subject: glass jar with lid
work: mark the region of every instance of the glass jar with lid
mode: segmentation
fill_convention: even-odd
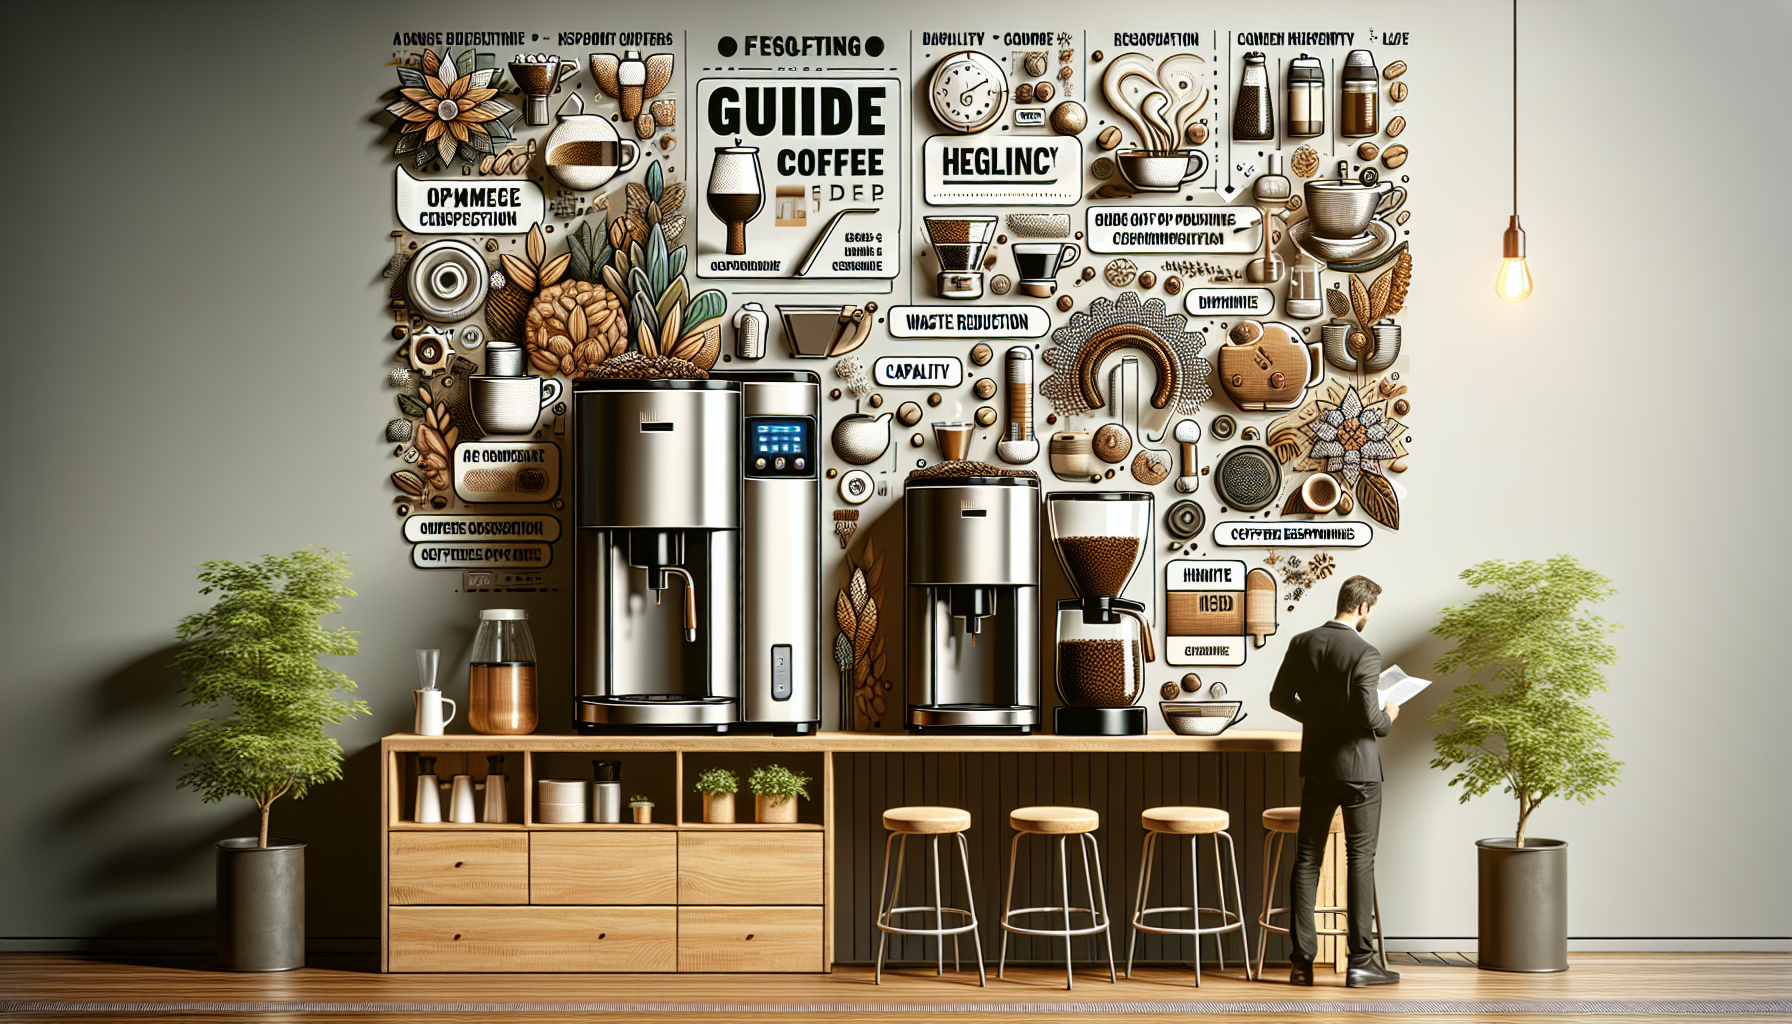
[[[1304,53],[1290,63],[1286,75],[1286,101],[1285,105],[1286,133],[1289,137],[1306,138],[1322,135],[1325,130],[1325,69],[1319,59]]]
[[[475,732],[488,735],[518,735],[532,733],[538,724],[536,653],[525,609],[483,609],[480,614],[480,626],[474,642],[470,665],[468,723]]]
[[[1351,138],[1373,136],[1379,129],[1378,116],[1379,90],[1378,71],[1370,50],[1356,49],[1347,54],[1343,76],[1342,99],[1340,111],[1340,136]]]

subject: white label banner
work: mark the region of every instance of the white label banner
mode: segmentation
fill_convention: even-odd
[[[1166,640],[1165,661],[1169,664],[1179,666],[1240,666],[1245,664],[1248,648],[1245,636],[1229,637],[1224,636],[1208,637],[1184,637],[1170,636]]]
[[[1232,521],[1219,523],[1212,531],[1215,544],[1228,547],[1363,547],[1371,542],[1373,531],[1369,523],[1349,521],[1319,524]]]
[[[1032,305],[997,306],[935,305],[899,305],[891,308],[886,316],[890,336],[900,339],[1009,338],[1043,338],[1051,328],[1051,316],[1043,307]]]
[[[1088,208],[1086,239],[1091,253],[1154,253],[1237,254],[1251,253],[1261,248],[1261,212],[1252,206],[1191,206],[1139,207],[1104,206]]]
[[[971,205],[1068,206],[1080,201],[1082,146],[1077,138],[1061,136],[1019,136],[1002,139],[992,132],[974,135],[932,136],[923,146],[923,180],[927,203],[940,206]]]
[[[1196,288],[1187,290],[1184,301],[1186,312],[1197,317],[1256,317],[1273,315],[1275,303],[1274,294],[1267,288]]]
[[[962,362],[957,357],[945,356],[941,357],[880,357],[873,364],[873,379],[878,386],[928,388],[955,387],[963,383]]]
[[[695,180],[692,185],[695,273],[702,278],[816,280],[887,279],[896,277],[908,252],[900,229],[904,166],[909,158],[902,141],[904,84],[895,78],[807,77],[719,77],[701,79],[696,86]],[[737,201],[745,217],[743,252],[729,253],[730,225],[715,209]]]
[[[401,166],[395,169],[395,206],[399,220],[406,229],[417,234],[523,234],[544,217],[545,201],[540,186],[524,178],[464,178],[416,179]]]
[[[513,544],[447,543],[425,543],[412,545],[413,564],[418,568],[431,569],[449,569],[503,567],[538,568],[549,566],[552,558],[552,546],[544,543]]]
[[[559,489],[561,461],[558,446],[551,442],[467,442],[457,446],[453,452],[454,486],[456,493],[463,501],[528,503],[545,502],[555,497]]]
[[[1243,561],[1211,559],[1178,559],[1169,561],[1165,568],[1165,589],[1174,592],[1208,591],[1212,592],[1229,591],[1243,592],[1248,568]]]
[[[442,515],[422,514],[410,516],[404,523],[404,539],[413,542],[481,541],[496,542],[533,541],[553,542],[559,538],[561,527],[557,517],[542,515]]]

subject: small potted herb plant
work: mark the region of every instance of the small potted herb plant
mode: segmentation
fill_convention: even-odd
[[[700,773],[695,783],[695,789],[703,795],[703,819],[705,823],[735,823],[734,795],[739,790],[739,780],[735,773],[726,768],[708,768]]]
[[[1590,707],[1591,696],[1608,688],[1601,667],[1617,661],[1617,650],[1606,638],[1618,626],[1582,609],[1615,593],[1610,580],[1564,554],[1544,562],[1491,560],[1471,567],[1460,576],[1481,592],[1468,604],[1445,608],[1432,633],[1457,642],[1434,666],[1441,675],[1466,670],[1468,678],[1429,720],[1446,726],[1435,738],[1434,767],[1455,772],[1449,784],[1463,788],[1461,802],[1500,789],[1517,801],[1515,835],[1478,840],[1479,910],[1478,965],[1485,969],[1527,972],[1567,970],[1567,842],[1530,834],[1531,816],[1543,801],[1554,796],[1586,803],[1617,782],[1621,765],[1604,747],[1612,733],[1605,719]]]
[[[357,687],[345,674],[320,664],[319,657],[356,655],[356,633],[344,627],[327,629],[320,620],[341,611],[338,600],[352,595],[345,555],[308,548],[285,556],[266,556],[255,562],[211,561],[200,567],[201,595],[219,594],[211,608],[182,618],[177,633],[183,644],[174,661],[188,695],[185,705],[213,712],[190,723],[171,754],[185,763],[177,786],[196,790],[205,802],[245,797],[259,808],[259,834],[216,842],[218,962],[223,969],[245,971],[289,970],[304,966],[305,843],[270,835],[270,809],[279,798],[304,799],[312,786],[341,778],[343,750],[324,728],[369,711],[367,703],[337,697]]]
[[[629,805],[631,809],[634,823],[639,824],[652,824],[652,814],[654,803],[647,795],[636,794],[630,797]]]
[[[808,799],[807,784],[812,781],[810,777],[775,764],[758,767],[749,775],[748,786],[755,795],[756,820],[761,823],[793,823],[797,821],[797,799]]]

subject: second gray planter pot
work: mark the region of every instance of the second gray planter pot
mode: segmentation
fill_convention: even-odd
[[[1484,969],[1518,972],[1555,972],[1567,970],[1567,843],[1551,839],[1529,839],[1523,848],[1518,847],[1514,838],[1478,840],[1478,881],[1479,897],[1478,966]]]
[[[285,971],[305,966],[304,887],[304,843],[287,839],[270,839],[268,848],[260,848],[256,837],[226,839],[217,843],[217,958],[220,969],[236,971]]]

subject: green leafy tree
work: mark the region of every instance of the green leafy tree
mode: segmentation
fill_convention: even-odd
[[[283,557],[268,555],[255,562],[210,561],[200,567],[201,594],[221,594],[211,609],[183,618],[176,633],[185,644],[173,663],[184,679],[185,706],[221,709],[226,713],[193,721],[170,753],[186,762],[177,786],[197,790],[207,803],[237,796],[253,800],[260,811],[259,846],[268,846],[270,806],[283,795],[302,800],[312,785],[341,778],[342,748],[323,728],[370,710],[364,701],[339,699],[336,691],[353,692],[357,685],[344,674],[318,664],[320,655],[356,655],[357,633],[346,628],[326,629],[319,620],[341,611],[338,599],[355,595],[344,581],[350,577],[346,554],[308,548]]]
[[[1458,770],[1449,783],[1463,786],[1462,803],[1498,788],[1518,798],[1517,846],[1524,847],[1529,818],[1543,800],[1557,796],[1586,803],[1617,782],[1621,765],[1603,746],[1612,734],[1607,722],[1587,704],[1592,694],[1608,689],[1601,667],[1616,662],[1618,654],[1606,637],[1620,626],[1581,610],[1584,603],[1598,603],[1615,593],[1610,580],[1565,554],[1543,562],[1487,560],[1464,571],[1460,577],[1482,592],[1466,605],[1445,608],[1431,633],[1457,641],[1433,666],[1440,675],[1467,670],[1469,677],[1429,720],[1450,726],[1435,738],[1434,768]]]

